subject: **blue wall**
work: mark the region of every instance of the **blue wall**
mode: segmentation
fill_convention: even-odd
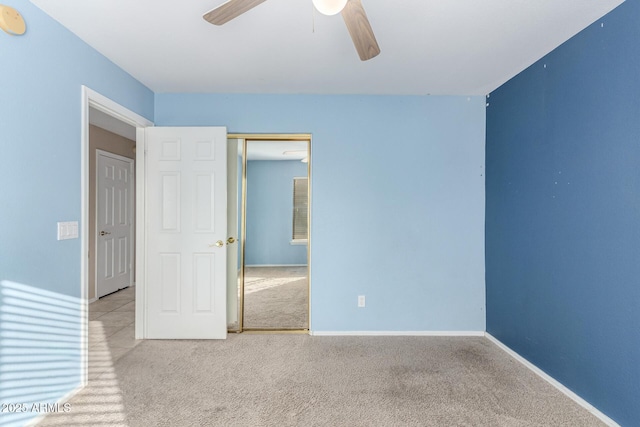
[[[604,18],[598,21],[491,94],[487,111],[486,254],[487,310],[487,331],[623,425],[640,425],[640,165],[640,1],[628,0]]]
[[[312,133],[311,326],[312,331],[474,330],[485,331],[484,279],[484,161],[485,97],[259,95],[155,94],[155,120],[158,125],[192,126],[225,125],[231,133]],[[367,308],[357,308],[357,295],[366,295]]]
[[[248,161],[247,168],[247,204],[246,208],[247,222],[247,228],[245,254],[245,265],[307,265],[307,245],[291,245],[292,233],[293,177],[307,177],[307,164],[296,161]]]
[[[2,99],[0,103],[0,201],[0,349],[0,402],[53,402],[80,384],[79,312],[80,282],[80,239],[56,241],[56,221],[79,221],[81,216],[80,164],[81,108],[81,85],[86,85],[147,118],[153,119],[153,93],[80,40],[26,0],[11,0],[9,5],[19,10],[26,20],[27,34],[14,38],[0,31]],[[54,368],[37,356],[48,351],[47,346],[57,347],[60,353]],[[20,425],[35,413],[3,415],[3,423]],[[32,379],[32,387],[16,388],[28,384],[27,378]],[[28,360],[35,363],[27,368],[22,363]],[[59,342],[49,341],[53,335]]]

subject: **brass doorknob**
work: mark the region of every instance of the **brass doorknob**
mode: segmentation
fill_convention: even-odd
[[[215,246],[218,247],[222,247],[224,246],[224,242],[222,240],[218,240],[214,245],[208,245],[211,247]]]
[[[110,235],[112,233],[108,232],[102,231],[100,232],[100,236]]]
[[[227,240],[227,244],[232,244],[236,241],[234,237],[229,237]]]

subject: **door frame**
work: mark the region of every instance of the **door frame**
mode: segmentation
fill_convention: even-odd
[[[312,334],[312,285],[311,281],[312,261],[311,247],[312,235],[312,149],[312,134],[308,133],[290,134],[261,134],[239,133],[228,133],[227,139],[238,139],[243,146],[242,155],[242,179],[240,184],[242,188],[241,211],[241,221],[240,228],[241,232],[240,275],[239,295],[240,295],[238,314],[238,330],[230,332],[244,332],[244,283],[246,232],[247,156],[247,141],[307,141],[307,174],[308,182],[307,194],[309,206],[308,211],[307,267],[308,299],[308,329],[279,330],[273,329],[260,330],[250,329],[245,331],[253,333],[295,333]]]
[[[94,260],[96,264],[94,282],[94,294],[96,299],[98,299],[98,272],[97,263],[99,259],[98,254],[98,229],[100,228],[98,223],[99,201],[100,200],[98,190],[99,186],[98,179],[98,160],[99,156],[109,157],[109,158],[122,161],[128,163],[129,167],[130,176],[133,177],[133,182],[130,182],[129,187],[130,193],[127,201],[132,214],[134,210],[133,208],[135,189],[135,177],[133,173],[135,169],[135,159],[129,158],[100,149],[96,149],[96,167],[94,171],[96,181],[94,190],[96,195],[95,202],[95,230],[92,231],[95,235]],[[134,228],[135,217],[129,227],[129,236],[128,261],[131,267],[134,258],[133,254],[134,244]],[[129,278],[129,287],[136,282],[133,273],[135,270],[130,267]]]
[[[88,275],[89,251],[88,227],[89,217],[89,159],[90,155],[89,142],[89,108],[94,108],[136,128],[136,146],[144,147],[144,139],[140,137],[144,134],[144,128],[154,126],[152,122],[103,95],[82,84],[81,89],[81,175],[80,179],[81,197],[81,223],[80,227],[81,261],[80,277],[81,291],[81,384],[86,387],[88,380],[88,301],[89,279]],[[140,239],[140,230],[144,228],[144,195],[144,149],[137,149],[135,161],[136,165],[136,216],[135,221],[136,239]],[[144,260],[143,244],[144,240],[137,240],[136,247],[136,282],[140,281],[141,264]],[[136,301],[135,325],[137,339],[139,323],[143,320],[141,307]],[[139,291],[136,286],[136,297]]]

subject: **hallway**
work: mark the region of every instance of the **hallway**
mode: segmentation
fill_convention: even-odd
[[[109,370],[118,359],[139,344],[142,340],[135,340],[134,335],[135,305],[135,287],[129,287],[108,295],[89,305],[89,362],[88,379],[92,380]]]

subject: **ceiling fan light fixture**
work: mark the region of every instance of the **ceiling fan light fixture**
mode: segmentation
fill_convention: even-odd
[[[319,12],[323,14],[328,16],[335,15],[341,12],[344,8],[348,0],[312,0],[315,7]]]

